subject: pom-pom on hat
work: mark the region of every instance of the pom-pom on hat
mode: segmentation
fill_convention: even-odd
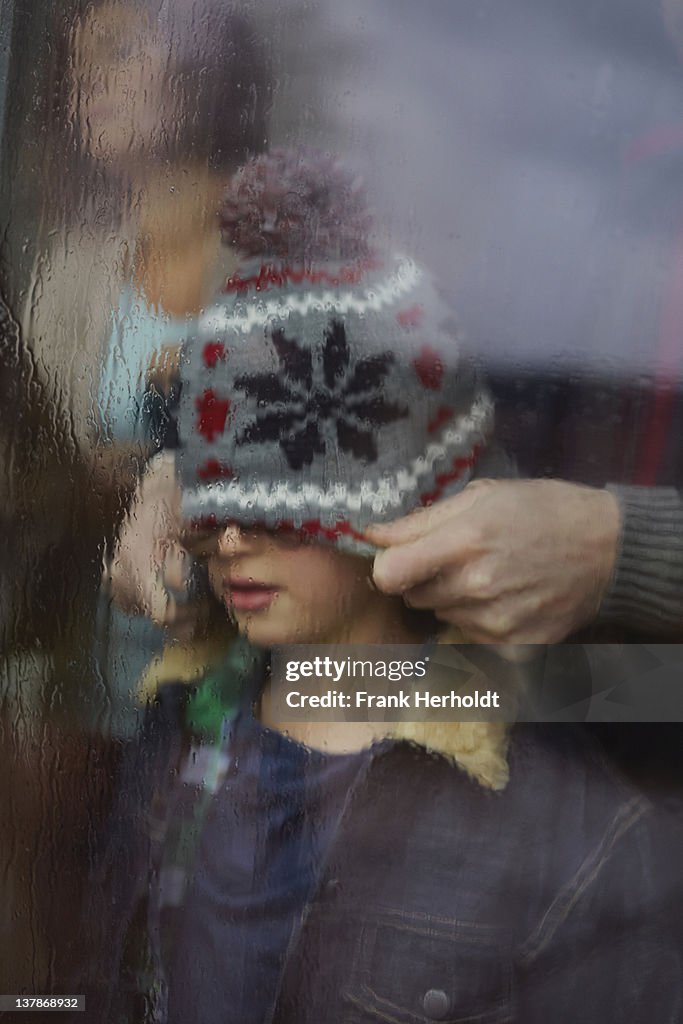
[[[304,151],[278,151],[255,160],[237,173],[227,189],[221,217],[224,237],[250,259],[227,281],[224,292],[201,318],[196,336],[187,343],[182,356],[179,460],[184,518],[201,525],[231,521],[274,529],[292,529],[356,553],[373,553],[362,532],[372,522],[388,521],[464,487],[473,475],[492,428],[492,402],[478,383],[474,366],[463,358],[453,316],[426,272],[407,256],[386,256],[371,245],[371,222],[360,182],[335,159]]]
[[[329,262],[333,260],[362,260],[370,257],[372,218],[368,210],[363,182],[334,157],[309,149],[290,150],[278,149],[268,155],[257,158],[237,171],[226,188],[220,213],[222,239],[246,257],[281,260],[291,263]]]

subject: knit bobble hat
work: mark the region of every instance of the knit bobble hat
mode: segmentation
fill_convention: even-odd
[[[463,359],[452,315],[427,273],[407,256],[383,254],[370,244],[371,221],[359,181],[337,161],[305,151],[279,151],[251,162],[236,175],[227,190],[221,219],[224,236],[250,258],[226,284],[224,291],[200,319],[197,334],[186,343],[181,360],[182,389],[179,416],[179,463],[184,518],[201,525],[231,521],[274,529],[293,529],[360,555],[374,552],[362,533],[370,523],[390,520],[462,488],[470,479],[492,428],[492,404],[470,363]]]

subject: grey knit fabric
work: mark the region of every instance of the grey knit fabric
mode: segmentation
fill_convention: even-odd
[[[180,461],[184,518],[259,523],[271,528],[290,526],[351,551],[371,553],[361,533],[370,522],[386,521],[462,488],[471,478],[492,431],[493,405],[470,362],[464,359],[452,315],[427,273],[410,259],[398,257],[351,268],[327,263],[306,271],[253,264],[242,268],[215,305],[203,316],[196,336],[185,345],[181,369],[183,383],[179,417]]]
[[[614,576],[600,608],[600,620],[615,621],[625,626],[672,635],[683,635],[683,500],[676,488],[609,485],[607,489],[617,497],[621,513],[621,533]]]

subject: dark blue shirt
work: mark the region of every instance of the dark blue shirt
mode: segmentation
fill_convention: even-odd
[[[192,1019],[207,1024],[260,1024],[271,1010],[290,939],[317,879],[351,785],[368,752],[331,756],[310,749],[262,726],[245,712],[236,718],[229,747],[230,765],[225,781],[211,801],[199,839],[184,906],[180,909],[174,958],[169,971],[169,1024],[185,1024]]]

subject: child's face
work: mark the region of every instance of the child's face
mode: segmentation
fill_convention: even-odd
[[[243,528],[232,524],[215,532],[209,539],[204,552],[208,563],[210,582],[215,595],[224,602],[242,632],[254,643],[264,646],[299,642],[324,643],[351,640],[356,632],[355,626],[365,620],[379,596],[370,583],[371,563],[368,559],[343,554],[331,548],[301,540],[295,535],[272,533],[260,528]]]

